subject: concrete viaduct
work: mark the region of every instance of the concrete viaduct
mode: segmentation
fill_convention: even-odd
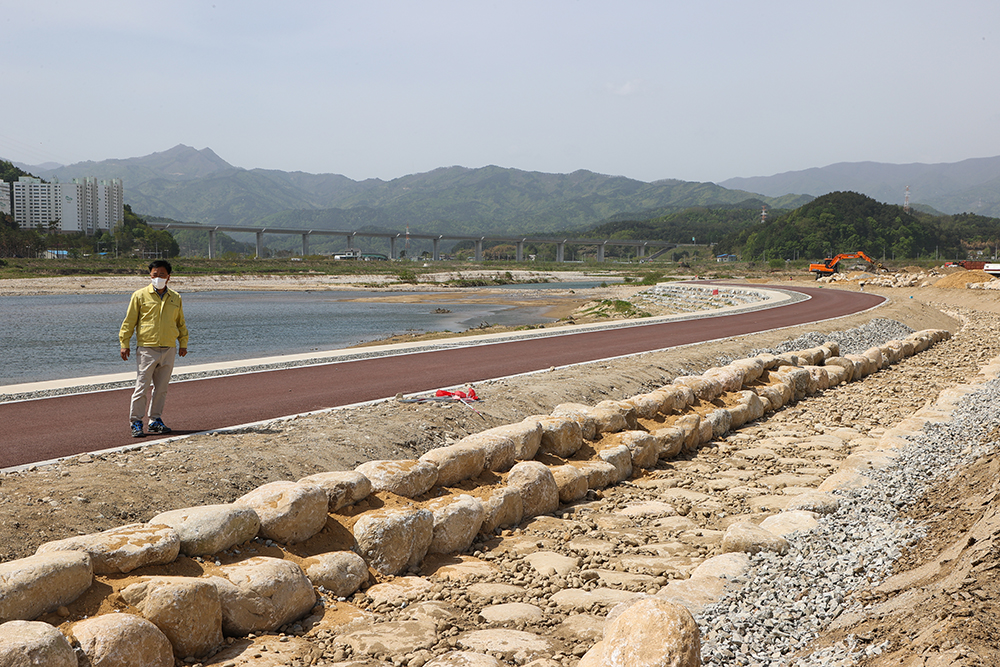
[[[606,246],[630,246],[636,248],[636,256],[641,259],[645,256],[646,248],[656,248],[661,252],[678,246],[678,244],[661,241],[574,238],[556,237],[523,237],[467,236],[460,235],[328,230],[324,229],[296,229],[268,227],[236,226],[217,226],[177,222],[147,222],[150,227],[163,230],[180,229],[202,230],[209,232],[209,258],[215,258],[215,240],[217,232],[255,233],[256,237],[256,257],[261,257],[263,253],[263,234],[293,234],[302,235],[302,256],[309,255],[309,237],[314,236],[342,236],[346,238],[347,248],[352,249],[354,237],[384,238],[389,242],[389,259],[398,259],[397,239],[412,239],[431,240],[433,244],[433,260],[440,260],[440,244],[441,240],[458,241],[473,241],[475,245],[475,261],[482,261],[483,241],[496,241],[514,244],[516,248],[516,262],[524,261],[524,246],[525,242],[556,244],[556,262],[565,262],[565,245],[597,245],[597,261],[604,261]]]

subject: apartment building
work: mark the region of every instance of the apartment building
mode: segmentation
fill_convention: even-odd
[[[0,180],[0,214],[10,215],[12,211],[11,191],[10,184],[4,181]]]
[[[37,178],[21,176],[17,181],[11,184],[11,197],[14,219],[21,228],[53,229],[65,232],[84,232],[89,235],[113,229],[123,219],[124,193],[122,179],[98,180],[94,177],[75,179],[70,183],[45,183]]]

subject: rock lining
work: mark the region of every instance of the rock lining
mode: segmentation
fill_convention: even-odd
[[[581,463],[604,463],[583,477],[587,478],[587,488],[584,495],[597,493],[600,489],[599,485],[612,481],[610,469],[613,468],[620,482],[628,478],[624,473],[626,458],[630,465],[637,460],[647,462],[646,466],[635,466],[636,472],[653,467],[663,452],[669,452],[665,459],[685,452],[690,453],[715,438],[725,435],[732,423],[733,414],[737,414],[737,421],[744,416],[753,415],[760,411],[753,419],[760,418],[765,410],[774,409],[776,396],[782,401],[787,394],[789,400],[794,400],[796,394],[802,394],[802,398],[814,391],[829,387],[831,373],[838,383],[856,374],[860,376],[866,373],[874,371],[876,366],[880,367],[899,361],[908,354],[907,341],[890,344],[886,344],[877,350],[877,355],[874,348],[861,355],[839,356],[836,343],[826,347],[800,351],[803,358],[817,363],[798,366],[796,358],[800,355],[763,355],[764,359],[758,358],[759,365],[763,367],[759,373],[783,377],[772,385],[756,383],[759,378],[747,383],[747,389],[743,389],[744,381],[740,380],[738,385],[732,384],[734,389],[738,386],[737,393],[742,392],[739,397],[726,402],[727,394],[722,391],[722,385],[727,381],[735,383],[731,376],[735,373],[738,377],[736,361],[728,367],[729,373],[720,372],[727,369],[714,369],[701,375],[703,382],[696,387],[701,397],[695,400],[695,388],[684,382],[661,388],[659,397],[651,398],[656,392],[623,401],[607,402],[591,408],[580,406],[574,415],[564,415],[558,418],[549,416],[544,419],[555,419],[551,429],[536,428],[530,424],[519,429],[515,428],[512,435],[510,426],[500,439],[505,442],[512,440],[518,435],[524,436],[523,439],[532,440],[538,431],[544,431],[548,434],[538,434],[538,449],[542,449],[543,440],[548,443],[548,448],[542,451],[542,456],[546,465],[528,467],[536,474],[522,484],[513,485],[518,491],[516,495],[522,502],[522,514],[525,499],[529,500],[530,513],[544,514],[557,510],[552,505],[552,492],[554,487],[557,499],[565,489],[575,485],[578,489],[580,476],[560,475],[563,482],[561,487],[557,482],[551,469],[577,468],[578,461],[552,461],[551,457],[560,458],[559,453],[571,458],[576,452],[566,451],[564,439],[580,438],[580,448],[584,446],[583,435],[584,430],[593,427],[595,437],[600,433],[607,435],[630,431],[635,432],[642,419],[648,420],[663,417],[661,430],[669,429],[671,433],[663,433],[647,440],[633,438],[629,443],[618,444],[598,451],[596,459]],[[427,518],[417,520],[414,524],[414,535],[410,541],[404,540],[403,550],[408,552],[404,561],[406,567],[393,571],[388,570],[378,573],[383,577],[418,571],[426,553],[414,557],[426,548],[422,545],[427,541],[426,550],[430,550],[430,545],[433,540],[437,525],[453,527],[452,522],[438,519],[434,512],[426,512],[431,515],[430,528],[431,534],[429,542],[426,536]],[[463,474],[472,477],[480,475],[485,465],[487,445],[482,444],[483,438],[482,433],[469,437],[475,440],[478,435],[479,444],[474,446],[460,447],[461,452],[456,452],[454,457],[444,456],[439,452],[433,456],[439,461],[433,465],[438,468],[450,466],[460,468],[469,466],[466,473],[451,471],[452,479],[447,480],[452,484],[461,484]],[[662,569],[657,573],[657,569],[668,563],[673,556],[666,556],[667,560],[661,561],[646,559],[646,567],[651,568],[651,581],[650,586],[654,587],[666,581],[684,581],[684,575],[689,574],[699,566],[686,567],[676,559],[670,563],[670,570]],[[656,495],[666,495],[671,503],[689,511],[705,501],[695,493],[683,494],[680,489],[673,489],[674,493],[667,493],[673,488],[666,484]],[[470,522],[466,515],[466,535],[471,534],[470,544],[476,537],[479,528],[471,529],[476,523],[475,515],[479,513],[475,508],[477,501],[481,506],[483,502],[468,494],[458,494],[462,504],[474,508],[465,513],[474,515]],[[925,349],[931,343],[944,338],[946,331],[918,335],[910,340],[916,343],[910,353],[921,347]],[[611,596],[610,600],[582,598],[582,607],[601,608],[608,606],[608,602],[617,602],[622,596]],[[542,565],[537,568],[532,565],[534,569],[542,569],[551,576],[567,577],[573,568],[560,570],[553,565]],[[390,552],[388,542],[374,541],[374,546],[383,556]],[[583,515],[585,504],[574,506],[572,511],[564,511],[563,515],[575,516],[578,511]],[[687,403],[686,407],[695,408],[691,414],[681,414],[682,410],[677,405],[678,399]],[[390,516],[420,514],[422,510],[402,510],[395,515],[383,511]],[[334,502],[333,495],[328,491],[323,491],[323,504]],[[250,543],[245,540],[239,540],[228,548],[246,548]],[[469,455],[467,450],[484,451],[481,465],[478,457]],[[571,433],[567,436],[561,432],[566,430],[568,424],[576,424],[579,429],[578,435],[572,428],[568,429]],[[533,458],[538,450],[530,456],[525,456],[524,446],[530,448],[530,443],[521,442],[523,458]],[[727,421],[720,416],[724,412],[729,414],[729,424],[724,428],[718,423]],[[289,625],[290,621],[285,621],[279,625],[264,629],[272,631]],[[711,406],[712,410],[708,410],[709,402],[721,400],[724,407]],[[655,481],[656,477],[648,479],[649,475],[643,474],[636,482]],[[828,363],[832,360],[845,359],[851,363],[840,365]],[[373,516],[379,512],[372,510],[364,510],[358,514]],[[482,562],[489,562],[485,552],[477,550],[478,555],[483,557]],[[533,525],[537,528],[543,516],[529,523],[529,527]],[[314,486],[308,483],[289,484],[293,487]],[[515,503],[514,496],[505,491],[503,495],[512,498],[508,504]],[[550,602],[560,605],[559,599],[553,594]],[[262,536],[256,536],[253,541],[259,541],[272,539]],[[366,599],[376,587],[384,583],[370,588],[362,600]],[[596,579],[592,578],[588,574],[588,582],[602,579],[599,572]],[[541,464],[542,461],[524,461],[515,465],[529,463]],[[778,385],[785,388],[772,391],[766,389]],[[660,407],[651,411],[650,404],[660,403]],[[376,559],[370,552],[368,561],[370,565]],[[368,501],[363,500],[354,502],[353,508]],[[551,479],[542,472],[543,468],[550,471]],[[505,471],[498,469],[490,472],[502,475]],[[649,461],[651,446],[656,455]],[[342,502],[345,495],[339,494],[336,502]],[[540,415],[536,423],[540,428],[543,420]],[[709,549],[698,550],[702,556],[707,554]],[[510,460],[499,455],[495,460],[500,461]],[[769,407],[765,409],[762,393],[766,399]],[[670,425],[665,425],[668,417],[673,418]],[[426,494],[425,490],[412,495],[419,496]],[[655,518],[666,520],[671,516],[661,516]],[[757,362],[745,364],[756,368]],[[581,606],[581,601],[575,601],[572,605]],[[642,568],[642,563],[636,562],[635,567]],[[254,504],[248,500],[244,504],[252,506]],[[326,505],[323,510],[327,510],[333,505]],[[673,451],[680,442],[679,451]],[[447,503],[446,507],[460,503]],[[291,519],[286,518],[283,520],[294,523]],[[663,553],[671,553],[668,547]],[[501,501],[500,508],[507,506]],[[653,510],[651,516],[655,516],[657,511]],[[741,547],[739,551],[744,551],[747,547]],[[746,378],[746,368],[742,377]],[[418,462],[414,462],[414,467],[418,467]],[[686,417],[690,417],[685,421],[680,421]],[[481,513],[485,516],[485,507]],[[516,523],[511,519],[507,519],[511,523]],[[507,537],[512,537],[509,530]],[[511,487],[509,483],[503,488]],[[749,394],[753,395],[756,399],[751,398]],[[720,434],[715,431],[721,429]],[[498,528],[504,524],[497,524]],[[604,475],[599,474],[602,470]]]

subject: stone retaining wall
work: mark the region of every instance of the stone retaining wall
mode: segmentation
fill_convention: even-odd
[[[325,472],[298,480],[269,483],[227,504],[166,511],[147,522],[43,544],[34,556],[0,564],[0,666],[18,664],[11,656],[42,656],[34,664],[77,665],[70,639],[95,664],[118,651],[134,664],[157,665],[214,655],[228,638],[276,631],[308,615],[317,604],[317,591],[347,598],[369,583],[415,571],[429,555],[455,554],[467,550],[476,538],[551,513],[598,490],[638,476],[658,462],[688,453],[731,430],[812,393],[866,376],[949,337],[949,332],[929,329],[856,355],[841,356],[836,342],[793,353],[745,358],[696,376],[683,376],[649,393],[596,405],[562,404],[549,413],[481,432],[412,460],[366,462],[353,471]],[[685,597],[678,584],[700,592],[724,588],[727,568],[741,567],[734,555],[765,550],[781,553],[788,547],[782,536],[836,507],[836,497],[827,492],[864,483],[864,471],[891,462],[904,432],[889,431],[878,448],[851,457],[815,490],[782,497],[782,513],[760,524],[735,523],[725,532],[720,554],[702,563],[670,589],[676,600]],[[101,607],[125,613],[101,614],[56,628],[35,618],[62,611],[79,597],[113,591]],[[580,664],[601,664],[603,652],[629,643],[627,624],[617,624]],[[186,560],[217,565],[207,576],[180,576],[163,572]],[[686,615],[662,605],[639,615],[672,617],[684,638],[691,634]],[[262,546],[278,543],[304,557],[294,560],[259,555]],[[350,550],[321,551],[322,538],[340,535],[350,543]],[[117,590],[109,583],[124,573],[143,574],[136,582]],[[227,565],[219,562],[219,553],[227,552]],[[694,656],[687,637],[684,651]]]
[[[652,303],[662,307],[666,307],[675,312],[692,312],[759,303],[765,301],[769,298],[766,293],[758,290],[725,286],[714,286],[674,284],[659,284],[633,296],[632,301],[638,304]]]

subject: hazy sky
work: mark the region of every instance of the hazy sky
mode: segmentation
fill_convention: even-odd
[[[0,0],[0,37],[4,91],[0,127],[0,157],[31,164],[138,157],[182,144],[211,149],[234,166],[388,179],[445,166],[498,166],[563,173],[581,169],[651,181],[668,177],[701,182],[771,174],[847,161],[951,162],[1000,154],[1000,3],[995,0],[809,2],[677,0],[639,2],[536,0],[385,1],[129,0]]]

